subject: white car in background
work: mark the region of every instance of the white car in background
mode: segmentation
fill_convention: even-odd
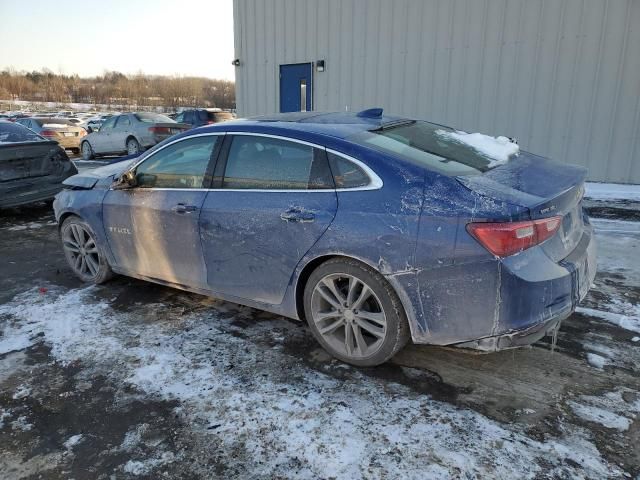
[[[139,112],[135,113],[128,113],[110,117],[101,126],[98,131],[94,131],[82,139],[81,150],[83,159],[89,160],[102,155],[135,155],[174,135],[190,129],[190,125],[178,123],[164,115],[147,112]]]

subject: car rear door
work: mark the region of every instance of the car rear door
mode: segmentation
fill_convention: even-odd
[[[210,289],[214,292],[271,304],[280,304],[297,264],[329,227],[337,211],[337,197],[324,149],[296,140],[266,135],[238,133],[227,135],[216,169],[213,188],[206,196],[200,218],[200,232],[204,256],[207,266],[207,281]]]
[[[131,133],[131,121],[128,115],[120,115],[117,120],[114,127],[109,134],[109,145],[110,151],[115,152],[126,151],[126,139]]]
[[[115,260],[117,270],[196,288],[207,288],[207,277],[198,224],[201,208],[210,185],[213,164],[224,134],[204,134],[184,138],[168,144],[147,157],[133,169],[138,183],[134,188],[109,190],[103,202],[103,221],[109,244]]]

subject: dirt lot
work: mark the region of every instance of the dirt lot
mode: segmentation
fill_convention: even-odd
[[[355,369],[330,359],[315,343],[304,325],[255,310],[122,277],[98,288],[81,284],[66,267],[49,205],[5,211],[0,222],[0,478],[350,478],[640,478],[640,223],[612,218],[595,220],[599,245],[599,271],[594,287],[581,309],[563,324],[554,353],[548,339],[526,348],[484,356],[453,349],[410,346],[389,364],[373,369]]]

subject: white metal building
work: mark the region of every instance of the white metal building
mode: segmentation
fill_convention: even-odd
[[[515,137],[524,149],[556,159],[588,166],[591,180],[631,183],[640,183],[640,0],[234,0],[237,108],[240,116],[302,109],[325,110],[358,110],[381,105],[387,112],[423,118],[465,130]]]

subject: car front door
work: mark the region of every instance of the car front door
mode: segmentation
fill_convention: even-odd
[[[207,277],[198,225],[201,208],[210,185],[213,165],[223,134],[205,134],[182,139],[167,145],[144,159],[134,170],[136,185],[131,188],[109,190],[103,202],[103,219],[110,249],[115,259],[114,270],[196,288],[207,288]]]
[[[94,152],[98,154],[110,153],[113,151],[109,149],[110,141],[110,137],[118,117],[109,117],[103,124],[100,128],[98,132],[94,133],[89,140]]]
[[[337,208],[337,197],[324,149],[288,139],[250,134],[228,134],[216,170],[213,188],[208,194],[203,205],[200,220],[200,233],[207,269],[207,283],[213,292],[273,304],[281,303],[292,275],[299,261],[324,233],[334,218]]]

